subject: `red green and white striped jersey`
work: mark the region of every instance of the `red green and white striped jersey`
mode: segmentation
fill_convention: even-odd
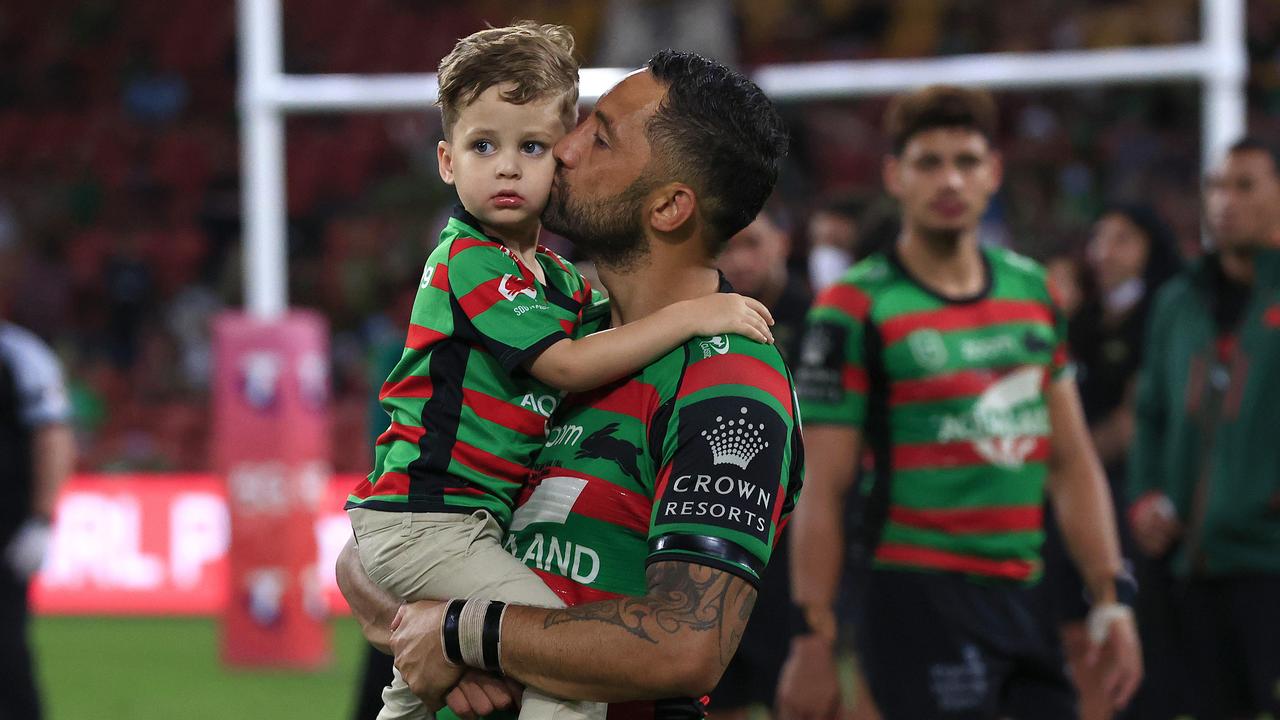
[[[555,417],[538,460],[538,470],[513,518],[506,546],[570,605],[621,596],[640,596],[646,594],[646,566],[655,561],[680,560],[719,568],[757,584],[801,488],[803,461],[793,384],[777,349],[733,334],[691,340],[627,379],[593,391],[567,396]]]
[[[557,341],[575,336],[582,311],[593,299],[593,289],[568,262],[541,246],[536,255],[546,278],[545,285],[505,246],[484,236],[474,218],[458,207],[441,234],[440,243],[428,257],[413,308],[404,353],[380,391],[380,402],[391,418],[389,427],[377,440],[373,472],[348,495],[347,508],[421,512],[468,512],[485,508],[505,526],[538,449],[543,445],[547,419],[559,402],[561,393],[529,376],[521,365]]]
[[[914,280],[893,253],[874,256],[856,266],[818,298],[810,313],[797,376],[798,392],[806,423],[852,426],[861,429],[875,466],[871,505],[882,528],[874,558],[877,566],[965,573],[969,575],[1029,582],[1039,578],[1050,427],[1044,390],[1068,369],[1065,322],[1051,298],[1041,266],[1003,248],[982,250],[989,286],[978,296],[959,301],[941,298]]]

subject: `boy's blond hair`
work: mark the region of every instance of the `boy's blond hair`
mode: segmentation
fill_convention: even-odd
[[[568,132],[577,123],[578,78],[579,62],[573,57],[574,41],[570,28],[561,25],[539,24],[532,21],[518,21],[509,26],[482,30],[460,40],[451,52],[441,60],[438,71],[438,104],[441,108],[445,137],[449,138],[460,111],[472,103],[490,87],[513,82],[514,87],[500,95],[503,100],[517,105],[562,95],[562,119]]]

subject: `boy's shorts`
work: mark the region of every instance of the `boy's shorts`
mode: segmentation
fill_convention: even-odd
[[[503,529],[490,514],[482,509],[470,514],[390,512],[357,508],[348,511],[361,563],[371,580],[388,593],[406,601],[476,597],[538,607],[563,607],[565,603],[532,572],[502,547]],[[605,704],[556,700],[530,689],[525,694],[520,715],[522,720],[603,720]],[[392,684],[383,691],[384,706],[378,720],[420,719],[433,717],[396,671]]]

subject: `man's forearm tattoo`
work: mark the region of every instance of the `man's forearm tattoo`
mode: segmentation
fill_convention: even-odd
[[[727,665],[738,645],[755,601],[756,592],[752,587],[729,573],[704,566],[680,562],[654,563],[647,571],[650,596],[639,598],[621,598],[553,611],[546,618],[544,627],[576,622],[593,621],[614,625],[643,640],[656,644],[665,635],[676,635],[684,629],[700,632],[717,631],[722,666]]]

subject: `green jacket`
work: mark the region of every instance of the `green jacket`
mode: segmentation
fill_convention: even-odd
[[[1257,256],[1255,283],[1232,350],[1222,350],[1212,312],[1217,273],[1214,259],[1202,260],[1169,282],[1157,297],[1148,333],[1145,361],[1138,385],[1136,434],[1130,457],[1129,481],[1134,498],[1156,490],[1170,497],[1186,530],[1173,555],[1174,570],[1178,575],[1215,576],[1280,572],[1280,252],[1268,251]]]

